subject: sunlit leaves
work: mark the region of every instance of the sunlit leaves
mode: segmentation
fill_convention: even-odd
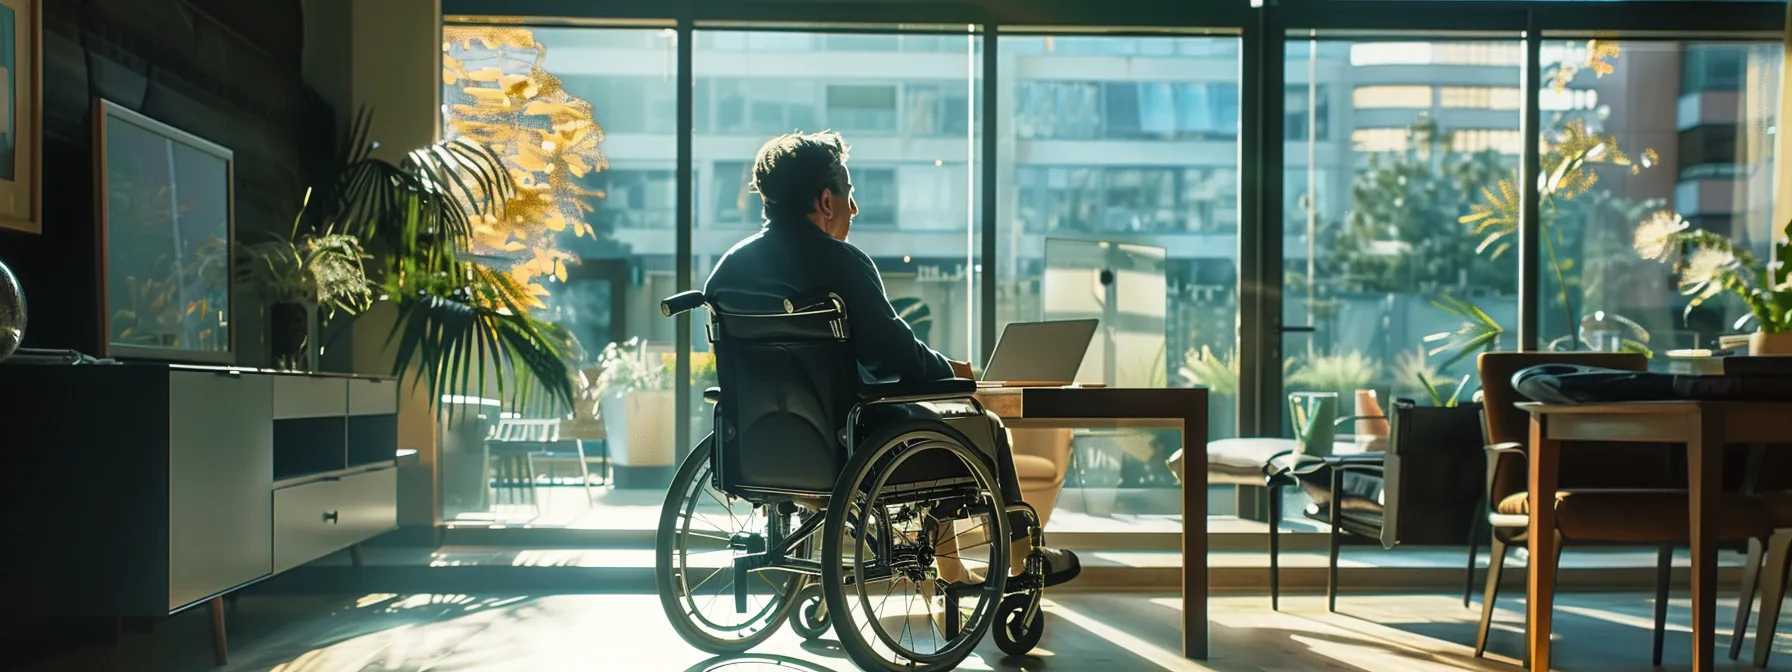
[[[1448,353],[1448,357],[1438,368],[1443,369],[1478,353],[1494,350],[1499,347],[1504,328],[1482,309],[1466,301],[1442,293],[1432,304],[1463,321],[1455,331],[1432,334],[1424,338],[1426,343],[1435,344],[1426,355],[1435,356]]]

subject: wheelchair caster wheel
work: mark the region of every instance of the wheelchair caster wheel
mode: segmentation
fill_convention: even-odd
[[[1035,648],[1043,636],[1045,617],[1043,609],[1038,611],[1030,625],[1023,625],[1022,621],[1025,617],[1031,597],[1025,593],[1012,595],[1004,598],[997,612],[998,618],[993,627],[994,635],[998,648],[1006,654],[1013,656],[1026,655]]]
[[[813,641],[825,635],[832,623],[824,611],[825,605],[820,584],[812,584],[799,591],[796,601],[796,612],[790,620],[791,628],[806,641]]]

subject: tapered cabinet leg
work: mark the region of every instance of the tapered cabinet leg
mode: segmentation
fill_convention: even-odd
[[[225,614],[225,605],[224,600],[221,596],[212,598],[207,605],[210,613],[214,660],[216,665],[223,666],[228,663],[228,647]]]

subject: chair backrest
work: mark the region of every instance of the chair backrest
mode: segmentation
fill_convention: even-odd
[[[1331,456],[1336,436],[1336,426],[1338,415],[1338,394],[1326,392],[1304,392],[1289,394],[1290,414],[1291,422],[1301,454],[1316,457]]]
[[[813,306],[788,305],[783,313],[726,313],[712,308],[710,331],[721,394],[716,407],[715,435],[718,441],[714,464],[722,488],[729,493],[825,494],[831,491],[845,465],[846,451],[840,436],[860,383],[844,306],[837,298],[832,298]]]
[[[1486,463],[1482,444],[1481,407],[1477,404],[1465,404],[1454,407],[1418,407],[1411,400],[1399,399],[1391,407],[1389,439],[1384,474],[1382,544],[1389,549],[1399,544],[1422,545],[1454,545],[1466,543],[1477,519],[1484,514],[1480,508]]]
[[[1529,446],[1530,415],[1514,405],[1527,400],[1517,393],[1510,380],[1516,372],[1532,366],[1561,363],[1624,370],[1645,371],[1647,359],[1639,353],[1595,352],[1492,352],[1480,354],[1476,365],[1481,378],[1486,442],[1491,443],[1513,442]],[[1562,453],[1559,470],[1561,488],[1673,488],[1684,483],[1683,474],[1676,480],[1675,454],[1684,451],[1664,444],[1584,442]],[[1507,454],[1499,457],[1487,486],[1490,504],[1527,489],[1526,465],[1519,456]]]

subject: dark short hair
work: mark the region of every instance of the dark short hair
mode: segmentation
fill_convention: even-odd
[[[836,195],[847,196],[850,192],[845,166],[850,148],[839,134],[829,131],[810,134],[793,133],[775,137],[762,146],[755,158],[751,188],[762,197],[764,215],[769,219],[806,217],[814,208],[814,202],[824,190],[832,190]]]

